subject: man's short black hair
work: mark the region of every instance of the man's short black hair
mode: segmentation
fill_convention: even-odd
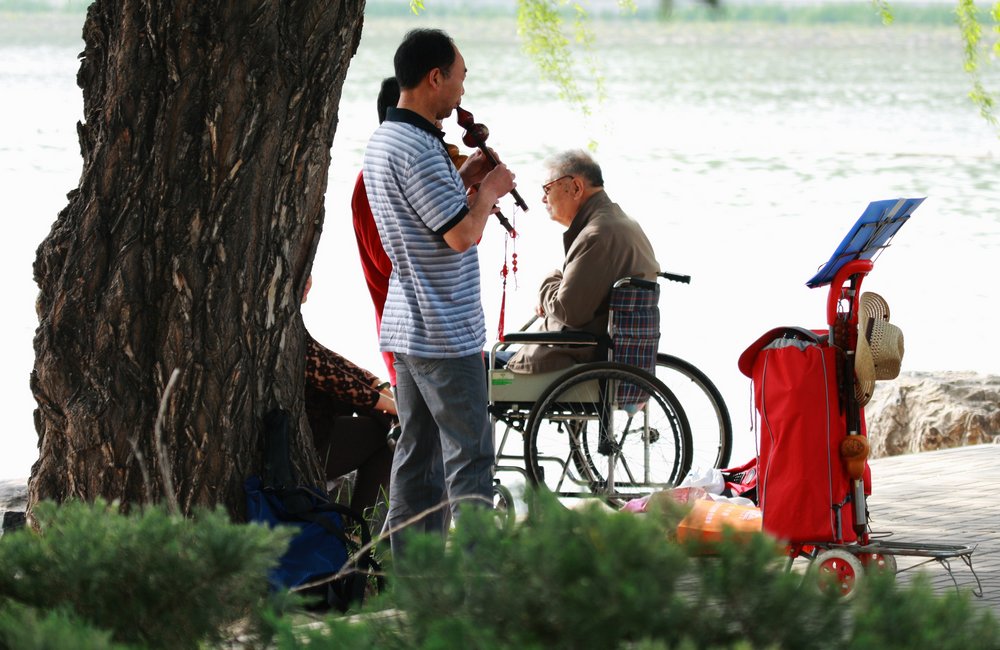
[[[428,73],[435,68],[440,68],[447,76],[456,58],[455,46],[451,38],[443,30],[422,28],[412,30],[407,34],[395,53],[394,60],[395,77],[402,89],[414,89]]]
[[[377,108],[379,124],[385,121],[388,108],[397,106],[400,96],[400,89],[399,84],[395,77],[387,77],[382,81],[380,90],[377,99]]]

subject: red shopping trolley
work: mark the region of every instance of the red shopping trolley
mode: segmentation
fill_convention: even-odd
[[[880,297],[869,294],[864,299],[860,287],[880,254],[923,199],[896,199],[872,202],[825,265],[806,285],[813,288],[829,285],[826,313],[827,327],[819,330],[779,326],[760,337],[740,357],[739,368],[753,380],[755,405],[759,419],[758,494],[763,529],[788,544],[789,566],[799,556],[810,560],[807,576],[820,588],[831,589],[848,598],[867,572],[897,572],[897,555],[927,558],[913,567],[935,561],[940,562],[958,588],[948,560],[958,557],[972,572],[978,588],[972,592],[979,597],[983,591],[971,563],[974,546],[928,543],[910,543],[889,539],[888,534],[874,534],[869,527],[867,501],[871,484],[863,403],[870,397],[872,381],[857,382],[856,355],[870,353],[867,337],[859,343],[859,320],[867,326]]]

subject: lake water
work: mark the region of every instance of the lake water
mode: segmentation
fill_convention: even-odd
[[[776,325],[824,326],[826,291],[804,286],[872,199],[928,197],[877,262],[864,287],[885,295],[906,338],[905,370],[968,370],[1000,374],[996,326],[1000,310],[997,270],[1000,247],[1000,139],[967,100],[957,28],[947,27],[598,22],[596,51],[609,95],[589,119],[558,99],[520,49],[511,19],[478,20],[428,15],[420,18],[370,18],[344,89],[330,175],[324,235],[314,265],[314,288],[303,315],[316,339],[379,374],[384,374],[350,223],[349,198],[368,136],[376,126],[375,97],[380,79],[391,73],[392,53],[405,30],[424,23],[444,27],[456,39],[469,68],[464,105],[491,128],[490,143],[513,169],[530,210],[517,215],[519,272],[507,291],[507,323],[519,324],[531,314],[539,279],[562,261],[561,228],[549,221],[539,198],[546,156],[596,140],[609,195],[646,228],[664,269],[692,275],[692,285],[665,284],[661,304],[664,316],[662,348],[696,363],[716,381],[729,403],[737,441],[734,462],[753,455],[751,385],[735,368],[739,353],[762,332]],[[81,167],[75,129],[83,103],[75,82],[81,15],[41,26],[35,16],[0,28],[0,189],[7,226],[0,263],[8,288],[8,316],[3,322],[5,361],[0,369],[0,390],[6,423],[0,450],[0,476],[26,476],[36,455],[29,376],[33,361],[35,286],[30,273],[35,251],[77,182]],[[480,247],[489,338],[496,338],[505,242],[500,226],[490,225]],[[994,90],[1000,89],[1000,75],[995,67],[986,79]],[[448,141],[459,142],[461,132],[451,120]],[[511,216],[513,203],[506,198],[501,207]]]

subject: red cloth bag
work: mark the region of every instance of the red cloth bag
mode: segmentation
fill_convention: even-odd
[[[763,517],[763,530],[787,542],[853,542],[857,537],[853,527],[853,509],[849,498],[850,482],[839,454],[840,443],[847,434],[846,416],[840,407],[835,349],[821,343],[790,339],[777,339],[757,354],[752,369],[755,405],[760,417],[760,453],[758,463],[758,498]]]

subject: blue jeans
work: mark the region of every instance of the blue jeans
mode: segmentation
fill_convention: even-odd
[[[387,523],[390,529],[449,498],[453,515],[460,504],[453,500],[461,495],[484,497],[483,506],[491,502],[493,486],[494,447],[487,409],[487,382],[482,354],[478,353],[465,357],[446,359],[431,359],[396,353],[396,405],[402,431],[394,453],[390,482],[390,503]],[[445,533],[446,512],[440,509],[407,530]],[[397,533],[390,536],[394,559],[402,554],[401,534]]]

